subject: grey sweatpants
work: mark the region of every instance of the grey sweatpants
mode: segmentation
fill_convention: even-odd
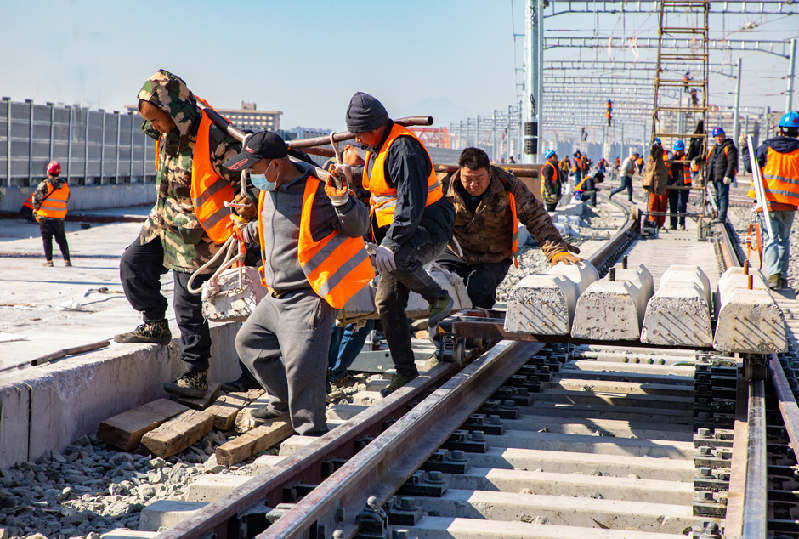
[[[243,363],[270,394],[272,406],[280,410],[289,409],[293,427],[298,434],[309,435],[326,433],[326,390],[328,351],[331,335],[330,329],[334,324],[336,311],[310,288],[303,288],[291,292],[279,299],[267,295],[258,305],[250,317],[244,323],[236,338],[236,349]]]

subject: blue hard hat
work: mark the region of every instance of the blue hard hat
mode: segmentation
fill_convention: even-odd
[[[721,135],[725,134],[724,130],[720,127],[715,127],[712,132],[712,136],[715,137],[718,135],[723,134]]]
[[[799,128],[799,113],[791,111],[787,113],[783,116],[778,124],[780,128]]]
[[[556,151],[552,149],[550,149],[546,151],[544,155],[544,158],[547,159],[556,153]]]
[[[653,143],[660,145],[662,145],[661,139],[659,137],[655,137],[653,140]]]
[[[673,151],[684,151],[685,147],[683,141],[679,140],[678,140],[674,143],[673,147]]]

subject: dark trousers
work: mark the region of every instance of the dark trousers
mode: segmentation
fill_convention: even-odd
[[[65,220],[40,217],[39,225],[42,237],[44,253],[47,261],[53,261],[53,238],[55,238],[65,262],[70,260],[69,248],[65,234]]]
[[[347,370],[361,351],[369,334],[374,328],[376,320],[370,319],[365,321],[363,326],[356,328],[354,324],[350,324],[345,327],[334,325],[332,330],[330,347],[328,354],[328,370],[329,380],[332,382],[344,377],[347,375]]]
[[[160,277],[169,271],[163,264],[163,249],[160,238],[141,245],[138,237],[123,253],[120,264],[120,275],[123,289],[129,302],[134,309],[142,313],[144,322],[164,320],[168,303],[161,291]],[[209,326],[202,314],[202,302],[200,294],[193,294],[188,291],[188,282],[192,273],[173,272],[173,281],[174,285],[173,302],[177,324],[181,332],[181,359],[187,363],[190,371],[207,371],[211,354],[211,340]],[[205,274],[195,279],[194,286],[198,286],[212,275]]]
[[[713,182],[713,198],[718,209],[718,217],[723,220],[726,220],[728,211],[729,185],[722,182]]]
[[[632,178],[627,175],[622,175],[620,187],[615,189],[611,190],[609,196],[612,196],[626,189],[628,196],[628,201],[632,201],[632,190],[633,192]]]
[[[583,201],[589,200],[591,207],[595,207],[597,199],[597,190],[590,190],[588,191],[583,191],[580,195],[580,200]]]
[[[405,313],[410,291],[417,292],[428,302],[447,297],[448,293],[424,270],[422,266],[436,259],[446,247],[446,242],[413,247],[410,242],[406,242],[395,255],[396,271],[380,273],[375,301],[378,314],[381,318],[384,333],[397,373],[406,376],[416,376],[418,373],[413,352],[411,348],[411,330]]]
[[[493,264],[468,264],[447,249],[436,261],[437,264],[464,279],[467,287],[467,293],[474,307],[489,309],[496,303],[496,289],[505,277],[513,260],[509,258]]]
[[[546,211],[550,213],[555,212],[558,204],[558,202],[551,203],[545,202]]]
[[[685,214],[687,210],[687,205],[690,191],[684,190],[673,190],[669,190],[669,212],[673,214],[676,213]],[[670,224],[673,229],[678,225],[678,219],[680,225],[685,225],[685,215],[675,216],[677,215],[670,215]]]

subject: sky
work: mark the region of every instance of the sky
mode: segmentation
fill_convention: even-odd
[[[392,116],[433,115],[438,126],[497,111],[517,102],[517,81],[521,81],[522,39],[514,47],[513,32],[522,34],[524,0],[351,0],[344,2],[313,0],[164,1],[72,0],[0,0],[0,16],[4,29],[0,37],[0,94],[16,101],[59,102],[117,111],[134,102],[142,83],[158,69],[166,69],[184,78],[190,89],[217,108],[238,108],[242,100],[256,103],[259,110],[281,110],[283,129],[298,126],[343,130],[347,102],[356,90],[370,93],[382,101]],[[626,38],[635,35],[651,35],[656,23],[655,15],[627,16],[562,15],[545,20],[546,35]],[[742,105],[783,108],[787,60],[770,55],[743,52]],[[711,19],[712,38],[726,35],[738,39],[785,39],[799,36],[799,17],[728,17]],[[585,59],[608,58],[607,50],[549,49],[545,59]],[[714,103],[732,104],[735,80],[717,76],[711,79]],[[718,53],[715,61],[734,63],[738,53]],[[635,60],[634,52],[614,50],[615,59]],[[756,22],[755,30],[734,32],[748,22]]]

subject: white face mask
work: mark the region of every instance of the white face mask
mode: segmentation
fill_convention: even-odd
[[[266,179],[266,173],[275,161],[271,161],[266,170],[263,174],[250,174],[251,181],[255,187],[262,191],[271,191],[275,190],[276,186],[276,182],[278,178],[276,178],[275,182],[271,182]],[[279,178],[279,171],[278,176]]]

